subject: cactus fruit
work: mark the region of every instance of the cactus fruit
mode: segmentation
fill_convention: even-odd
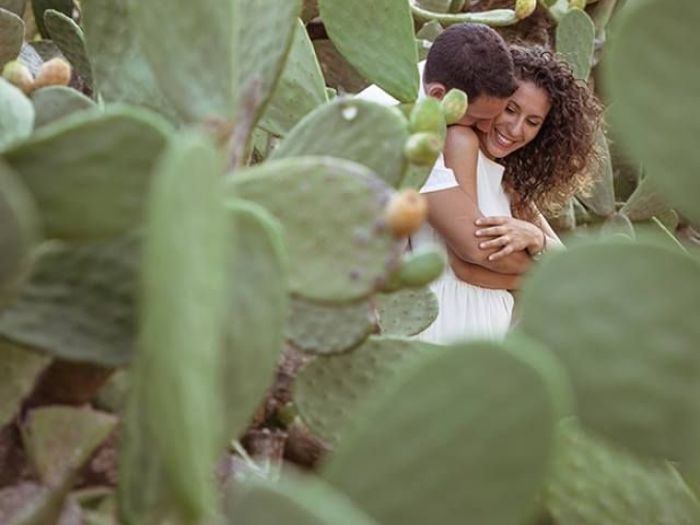
[[[29,69],[19,60],[13,60],[4,65],[2,72],[2,75],[6,80],[20,89],[23,93],[28,94],[32,92],[35,87],[34,84],[34,78]]]
[[[60,85],[67,86],[70,82],[72,71],[71,65],[63,59],[59,58],[54,58],[42,64],[35,79],[34,86],[37,89],[48,86],[55,86]]]
[[[468,98],[465,92],[458,89],[453,88],[446,93],[442,100],[442,107],[445,119],[447,125],[451,125],[456,123],[461,119],[462,119],[468,108]]]
[[[392,234],[396,237],[400,238],[411,234],[418,230],[427,217],[428,207],[426,199],[417,190],[411,189],[406,189],[400,191],[393,195],[386,208],[385,213],[385,219]]]
[[[530,16],[535,10],[537,6],[537,0],[516,0],[515,9],[514,9],[516,17],[520,20],[522,20]]]
[[[582,10],[585,9],[587,2],[586,0],[569,0],[569,9],[578,9]]]
[[[443,109],[439,100],[433,97],[426,97],[417,101],[414,105],[410,113],[409,120],[409,129],[412,134],[423,132],[434,133],[444,137],[445,132],[445,116],[443,113]]]
[[[420,132],[410,135],[405,145],[404,150],[407,159],[412,163],[421,166],[429,166],[433,165],[442,151],[444,144],[444,140],[437,133],[427,132]]]
[[[400,269],[398,271],[398,279],[401,287],[413,288],[425,286],[441,275],[445,267],[445,257],[443,253],[431,250],[411,252],[402,262]]]

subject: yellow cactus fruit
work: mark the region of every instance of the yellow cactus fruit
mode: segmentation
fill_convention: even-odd
[[[582,10],[585,9],[587,2],[586,0],[569,0],[569,9],[578,9]]]
[[[36,77],[35,82],[35,88],[37,89],[43,87],[55,85],[68,85],[71,78],[71,67],[68,62],[61,58],[54,58],[42,64]]]
[[[520,20],[524,19],[530,16],[535,11],[537,4],[537,0],[516,0],[515,11],[516,18]]]
[[[6,80],[14,85],[26,94],[29,94],[34,88],[34,79],[28,68],[21,62],[17,60],[14,60],[7,63],[3,68],[2,75]]]
[[[427,216],[428,207],[427,202],[424,196],[414,189],[406,189],[398,192],[392,197],[386,208],[385,215],[385,219],[392,234],[398,238],[404,237],[413,233],[418,230],[425,220]]]
[[[468,106],[468,98],[465,92],[458,89],[450,89],[442,100],[442,107],[447,125],[451,125],[456,123],[463,117],[467,110]]]

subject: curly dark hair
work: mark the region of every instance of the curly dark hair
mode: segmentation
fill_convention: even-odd
[[[530,217],[534,214],[533,205],[546,214],[556,214],[572,195],[589,189],[592,182],[589,167],[599,160],[598,134],[602,132],[602,107],[592,91],[585,82],[576,79],[570,67],[563,58],[557,57],[549,50],[540,46],[527,47],[512,45],[511,49],[515,70],[515,77],[519,82],[528,81],[545,90],[550,98],[551,108],[538,134],[533,141],[499,161],[505,165],[504,185],[511,196],[514,214],[524,217]]]
[[[447,90],[457,88],[465,91],[471,102],[483,95],[500,98],[510,97],[517,88],[513,75],[513,63],[507,44],[495,30],[483,24],[461,23],[449,27],[438,36],[432,45],[427,56],[423,77],[425,83],[438,82],[444,85]]]

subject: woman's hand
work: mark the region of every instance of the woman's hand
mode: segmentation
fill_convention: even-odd
[[[517,251],[527,250],[532,256],[544,250],[546,242],[545,233],[537,226],[527,221],[505,216],[492,216],[476,219],[475,224],[480,228],[476,230],[475,235],[483,240],[479,244],[479,248],[485,250],[496,250],[487,258],[491,261],[497,260]]]

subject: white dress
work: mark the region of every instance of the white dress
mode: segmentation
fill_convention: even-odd
[[[442,275],[430,285],[437,297],[439,305],[439,316],[429,327],[418,335],[418,339],[433,343],[444,344],[473,339],[499,340],[504,337],[510,325],[513,307],[513,296],[506,290],[487,289],[469,284],[458,279],[448,265]],[[486,157],[479,151],[477,167],[477,195],[479,209],[484,216],[511,216],[510,201],[501,184],[504,167]],[[424,186],[421,189],[421,194],[459,186],[451,169],[445,167],[441,156]],[[444,243],[439,234],[427,223],[410,238],[413,248]]]

